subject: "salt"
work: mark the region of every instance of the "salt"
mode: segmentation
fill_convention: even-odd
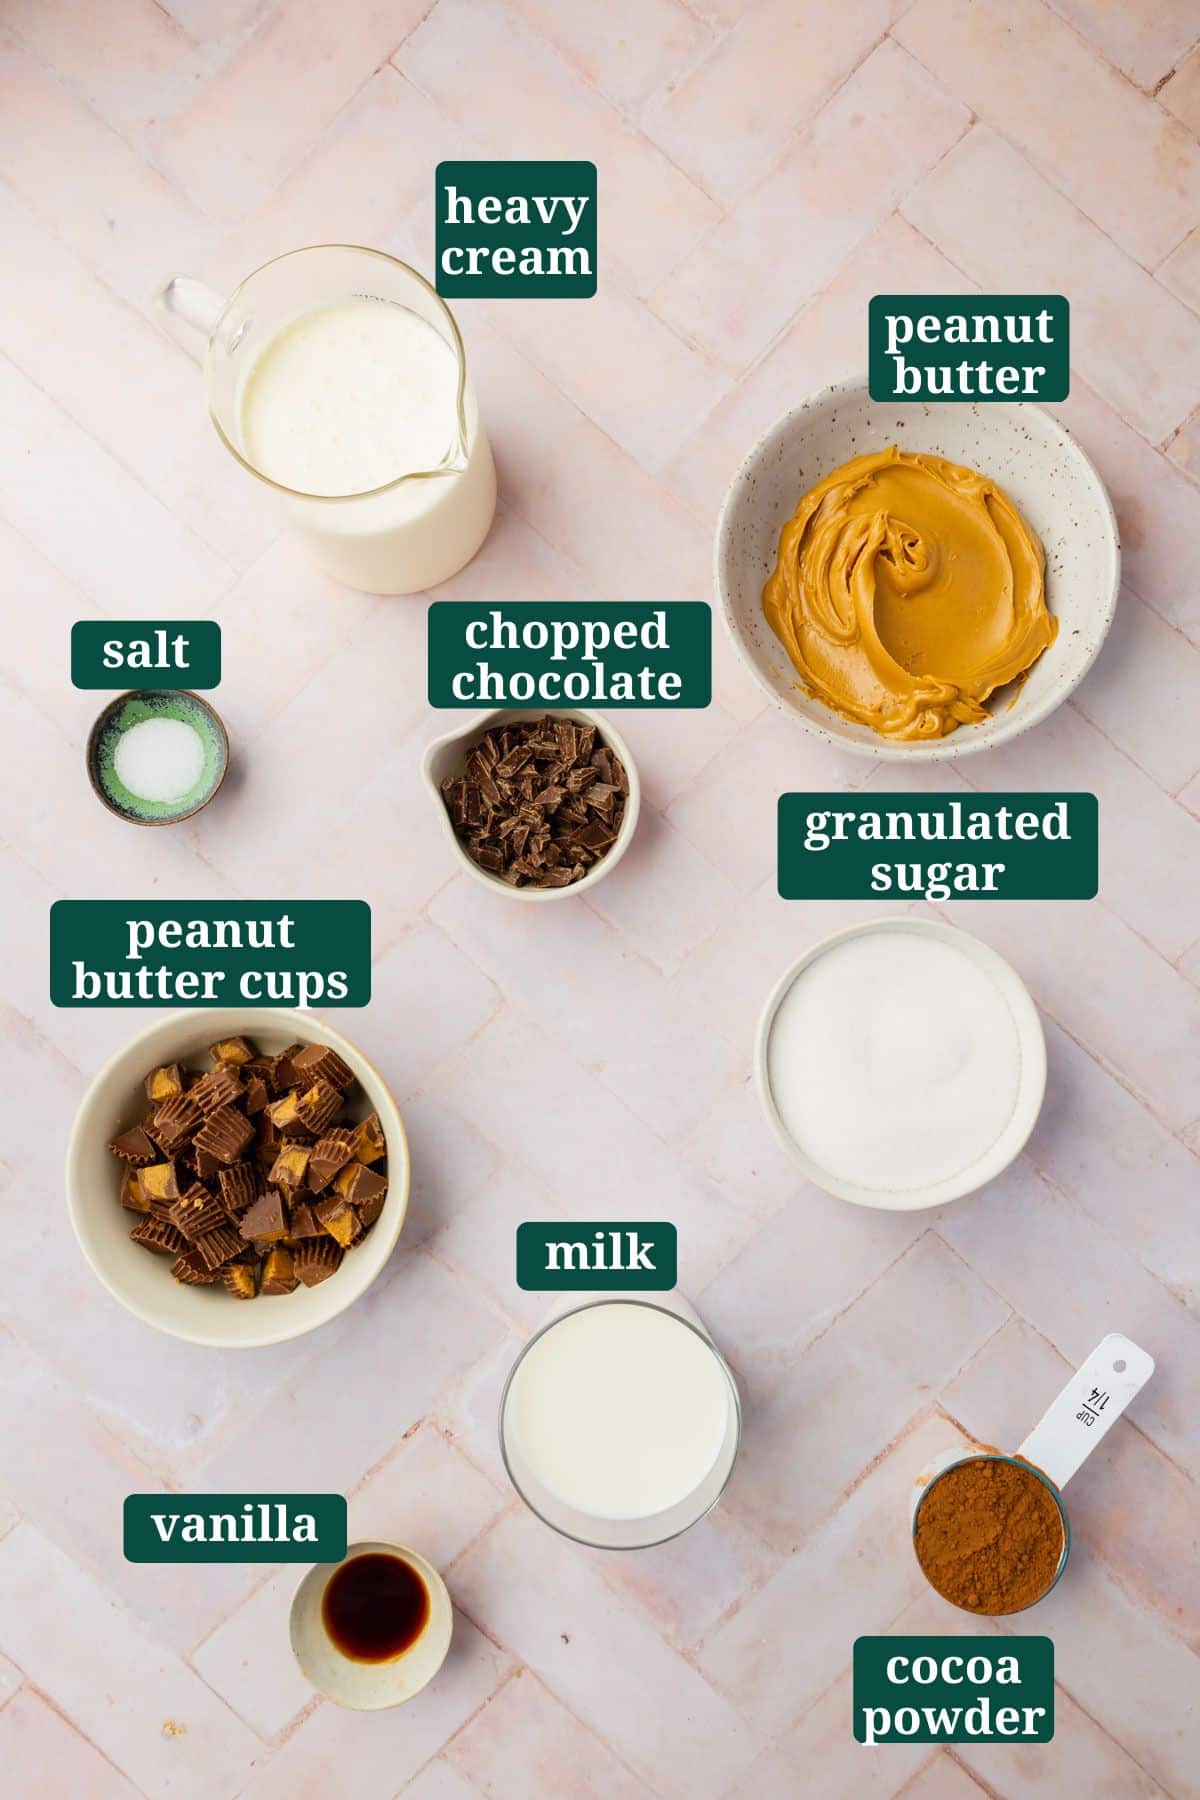
[[[129,793],[146,802],[168,802],[181,800],[193,790],[200,779],[205,762],[205,745],[198,731],[185,721],[169,718],[148,718],[134,725],[120,735],[115,749],[114,767],[117,778]]]
[[[997,1143],[1013,1116],[1021,1089],[1022,1055],[1018,1028],[1003,992],[970,954],[932,933],[881,929],[837,942],[801,971],[776,1010],[768,1048],[768,1080],[781,1123],[809,1159],[844,1182],[884,1194],[923,1192],[970,1169]]]

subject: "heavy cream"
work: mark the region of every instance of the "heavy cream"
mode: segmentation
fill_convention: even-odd
[[[435,469],[450,456],[457,442],[458,358],[435,328],[407,307],[370,299],[351,298],[306,309],[269,339],[250,368],[241,395],[242,434],[246,453],[257,469],[282,485],[308,495],[343,496],[362,494],[413,473]]]
[[[413,309],[389,300],[349,297],[301,309],[276,329],[253,355],[238,388],[237,434],[243,456],[257,471],[288,490],[287,508],[318,563],[334,578],[370,592],[417,593],[448,579],[474,555],[490,528],[496,493],[493,459],[470,386],[464,390],[462,423],[459,414],[460,357],[452,343]]]
[[[515,1371],[506,1409],[506,1430],[511,1430],[533,1476],[557,1499],[580,1514],[607,1520],[648,1520],[689,1498],[711,1473],[726,1444],[733,1402],[723,1366],[703,1336],[666,1311],[625,1301],[584,1307],[565,1315],[532,1344]]]
[[[1002,988],[968,947],[932,931],[909,929],[900,922],[834,941],[799,972],[776,1009],[767,1040],[766,1074],[770,1093],[784,1130],[815,1170],[886,1199],[923,1194],[963,1175],[987,1157],[1011,1123],[1022,1088],[1022,1045],[1016,1022]]]

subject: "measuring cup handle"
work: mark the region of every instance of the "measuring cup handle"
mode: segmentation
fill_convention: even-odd
[[[1129,1339],[1117,1333],[1107,1335],[1072,1377],[1015,1454],[1038,1468],[1061,1490],[1154,1373],[1154,1359]]]
[[[204,342],[208,341],[226,305],[226,298],[196,278],[181,274],[176,274],[167,278],[159,287],[154,296],[155,304],[202,335]]]

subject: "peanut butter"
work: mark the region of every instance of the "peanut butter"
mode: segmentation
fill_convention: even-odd
[[[943,737],[962,724],[986,718],[984,703],[996,690],[1026,673],[1056,637],[1057,621],[1046,609],[1042,544],[1005,493],[991,479],[934,455],[903,453],[896,445],[852,459],[810,489],[782,531],[776,568],[763,590],[765,618],[785,646],[805,690],[843,717],[866,725],[883,737],[909,742]]]

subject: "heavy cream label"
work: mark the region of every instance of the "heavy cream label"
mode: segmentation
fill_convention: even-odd
[[[597,286],[597,180],[595,164],[587,161],[487,161],[442,161],[435,175],[436,291],[445,297],[526,298],[592,298]]]

